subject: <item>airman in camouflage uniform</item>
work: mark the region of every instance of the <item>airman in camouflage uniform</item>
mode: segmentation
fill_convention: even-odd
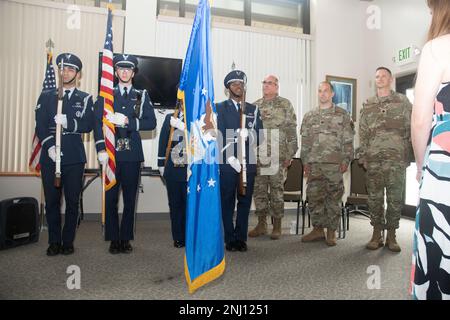
[[[287,168],[298,149],[298,144],[296,130],[296,117],[293,106],[289,100],[278,95],[278,78],[272,75],[268,75],[263,81],[263,98],[257,100],[254,104],[258,106],[264,126],[264,129],[268,129],[265,135],[266,140],[264,144],[259,146],[259,156],[257,166],[257,175],[255,179],[255,185],[254,198],[258,220],[257,226],[249,232],[249,237],[255,237],[267,233],[267,226],[266,217],[269,215],[273,217],[273,230],[270,238],[274,240],[281,238],[281,222],[284,215],[284,184],[287,174]]]
[[[302,238],[303,243],[325,238],[324,228],[327,228],[326,243],[330,246],[336,245],[336,231],[341,213],[341,204],[344,191],[343,178],[343,173],[347,171],[349,164],[353,157],[353,139],[354,133],[352,120],[346,111],[332,103],[332,98],[334,94],[332,85],[328,82],[322,82],[319,87],[319,107],[307,113],[303,120],[301,130],[301,157],[303,161],[305,175],[308,179],[307,190],[308,203],[310,208],[313,230]]]
[[[367,170],[367,176],[368,204],[371,215],[371,224],[374,228],[372,239],[367,245],[368,249],[374,250],[384,246],[382,230],[387,229],[388,233],[385,244],[393,251],[397,252],[401,250],[395,239],[395,230],[399,227],[399,223],[403,202],[406,168],[408,164],[411,152],[410,127],[412,106],[407,97],[391,90],[392,76],[390,70],[382,67],[377,69],[376,75],[377,95],[368,99],[362,106],[360,124],[360,147],[357,153],[357,157]],[[387,207],[386,214],[384,210],[384,191],[386,187]]]

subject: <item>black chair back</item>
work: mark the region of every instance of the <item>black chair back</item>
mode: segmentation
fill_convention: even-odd
[[[303,167],[302,162],[300,158],[294,158],[292,161],[291,165],[288,169],[287,173],[287,177],[284,186],[284,191],[292,192],[297,191],[303,191]]]
[[[357,194],[366,195],[368,194],[366,186],[366,171],[363,166],[364,165],[359,164],[358,159],[354,159],[351,163],[351,194]]]

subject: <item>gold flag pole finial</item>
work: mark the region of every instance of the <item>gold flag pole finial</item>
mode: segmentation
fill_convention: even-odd
[[[233,71],[237,68],[236,67],[234,60],[231,66],[231,70]]]
[[[107,9],[113,11],[114,11],[114,6],[111,0],[109,0],[109,3],[107,5]]]

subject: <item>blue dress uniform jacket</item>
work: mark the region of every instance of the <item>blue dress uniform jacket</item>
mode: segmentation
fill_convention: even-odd
[[[36,133],[42,145],[42,150],[40,159],[41,167],[41,173],[44,189],[46,214],[49,236],[48,243],[61,245],[65,247],[73,246],[79,212],[79,200],[82,187],[82,181],[86,159],[85,151],[81,134],[92,130],[94,116],[92,108],[93,104],[91,96],[75,88],[70,97],[63,100],[62,112],[67,118],[67,129],[62,128],[61,147],[61,176],[62,188],[54,187],[55,171],[55,164],[48,155],[48,148],[55,146],[55,139],[56,125],[54,120],[57,110],[57,90],[48,91],[41,94],[36,107]],[[63,190],[66,204],[64,227],[61,231],[61,198]]]
[[[138,90],[131,88],[127,98],[122,96],[119,87],[114,87],[114,112],[121,113],[128,117],[129,123],[127,129],[131,144],[130,150],[116,151],[116,161],[133,162],[144,162],[144,157],[141,139],[139,131],[144,130],[153,130],[156,126],[156,118],[154,112],[153,106],[146,90]],[[96,151],[105,150],[104,139],[102,129],[102,125],[104,98],[99,96],[94,108],[95,112],[96,124],[94,127],[94,136],[96,143]],[[139,94],[141,97],[141,104],[136,112],[136,105]],[[117,134],[118,128],[116,128],[116,143],[117,141]]]
[[[167,163],[165,166],[164,175],[165,180],[170,180],[175,181],[186,182],[187,162],[187,158],[184,152],[185,148],[184,137],[184,132],[178,129],[174,129],[171,146],[171,153],[168,158]],[[169,141],[170,132],[171,128],[170,123],[170,118],[174,115],[169,113],[166,117],[162,126],[159,138],[158,157],[158,167],[164,167],[167,146]],[[183,160],[185,166],[181,167],[175,167],[172,157],[172,152],[176,152],[179,160]]]
[[[61,147],[61,165],[80,163],[86,163],[86,156],[84,146],[82,140],[82,133],[87,133],[91,131],[93,127],[93,101],[90,95],[75,88],[69,99],[64,98],[62,113],[67,115],[67,129],[62,128]],[[35,113],[36,117],[36,133],[42,145],[42,149],[40,161],[41,165],[51,165],[55,163],[49,158],[47,150],[55,144],[56,125],[54,119],[57,112],[57,106],[58,102],[57,95],[58,93],[56,89],[51,91],[42,93],[38,100]]]
[[[171,221],[171,227],[173,240],[180,242],[181,246],[185,244],[185,231],[186,209],[187,187],[187,159],[184,153],[185,148],[184,137],[184,132],[178,129],[174,129],[171,145],[171,151],[168,158],[163,175],[166,182]],[[169,142],[170,130],[171,130],[170,119],[174,114],[168,114],[165,119],[160,133],[158,155],[158,167],[164,167],[166,149]],[[183,162],[185,166],[181,167],[174,166],[173,155],[175,155],[179,158],[174,162],[178,163]]]
[[[236,172],[226,161],[227,158],[234,155],[237,159],[238,151],[238,147],[237,143],[238,133],[235,131],[240,128],[240,113],[236,108],[232,100],[230,99],[217,104],[216,107],[218,115],[218,128],[222,135],[223,142],[221,148],[228,147],[223,151],[223,155],[220,170],[224,172]],[[246,117],[246,127],[249,131],[249,137],[246,141],[246,154],[247,172],[256,172],[256,161],[255,148],[260,142],[260,132],[263,128],[263,124],[257,107],[251,103],[246,103],[245,113]],[[227,131],[232,130],[232,135],[226,136]]]
[[[129,124],[125,127],[127,136],[130,140],[130,150],[115,150],[116,164],[116,169],[115,174],[117,183],[111,189],[106,192],[106,211],[105,240],[117,241],[120,240],[126,241],[134,239],[134,218],[136,202],[136,197],[140,173],[140,166],[144,159],[140,134],[139,131],[144,130],[153,130],[156,126],[156,119],[151,101],[146,91],[141,91],[131,88],[126,98],[121,95],[120,89],[117,86],[114,90],[114,111],[121,113],[128,117]],[[97,151],[105,150],[105,144],[102,125],[104,98],[99,97],[94,108],[95,112],[95,120],[94,135]],[[124,205],[122,219],[119,227],[118,205],[120,188],[122,189],[123,201]],[[116,126],[116,146],[120,129]],[[137,106],[138,98],[139,94],[141,97],[141,104]]]
[[[256,173],[256,163],[255,148],[260,142],[260,132],[263,128],[263,124],[256,106],[246,102],[245,115],[246,113],[246,127],[249,132],[249,136],[246,142],[247,184],[245,196],[238,193],[239,181],[239,175],[225,160],[231,156],[237,157],[237,140],[238,134],[236,131],[240,126],[240,114],[231,100],[227,100],[218,104],[216,108],[218,113],[218,128],[222,134],[223,144],[222,148],[226,148],[223,152],[222,163],[220,166],[220,180],[222,211],[222,218],[224,229],[225,242],[227,243],[227,249],[233,247],[238,250],[243,251],[242,243],[247,241],[248,218],[251,205],[254,184],[254,180]],[[235,226],[233,223],[233,215],[235,207],[237,197],[237,212]],[[226,136],[227,130],[232,131],[229,137]]]

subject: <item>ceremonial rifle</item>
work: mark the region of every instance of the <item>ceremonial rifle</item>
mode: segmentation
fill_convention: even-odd
[[[56,162],[55,171],[55,175],[54,186],[60,189],[61,185],[61,147],[62,125],[57,123],[56,128],[56,142],[55,146],[56,156],[55,164]],[[64,82],[63,78],[64,70],[64,59],[61,62],[61,67],[59,71],[60,72],[59,76],[58,95],[57,114],[59,117],[62,113],[64,94],[63,86]]]
[[[242,82],[243,87],[241,103],[240,114],[240,131],[238,137],[238,148],[240,148],[240,152],[237,153],[240,155],[239,159],[242,167],[241,169],[239,183],[239,194],[243,196],[246,194],[247,181],[246,152],[246,137],[242,137],[242,132],[246,127],[246,117],[245,112],[246,102],[246,93],[245,78],[243,84]]]

